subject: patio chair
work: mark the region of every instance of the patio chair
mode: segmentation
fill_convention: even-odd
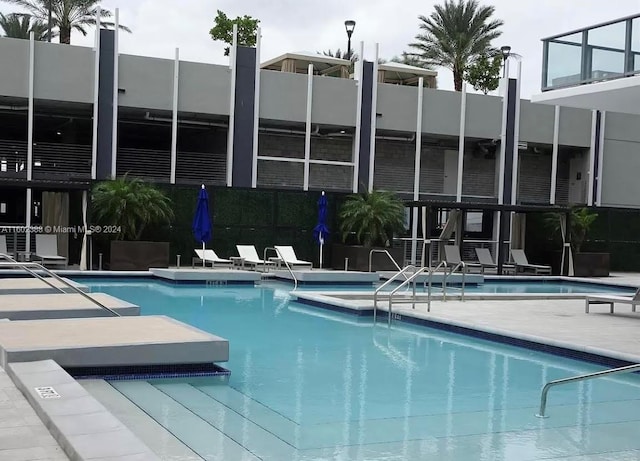
[[[41,264],[45,266],[50,265],[63,265],[66,269],[67,265],[67,258],[58,254],[58,245],[57,235],[53,234],[36,234],[35,239],[35,244],[34,259],[41,262]]]
[[[516,268],[516,272],[521,269],[524,271],[528,270],[532,270],[535,275],[543,274],[550,275],[551,273],[551,267],[547,265],[538,265],[529,263],[523,249],[511,249],[511,255]]]
[[[636,312],[636,306],[640,304],[640,288],[638,288],[633,296],[629,297],[613,295],[599,294],[587,295],[585,299],[585,312],[589,313],[590,304],[610,304],[610,314],[614,313],[614,303],[627,304],[631,304],[631,312]]]
[[[481,272],[484,273],[488,269],[497,271],[499,265],[494,261],[489,249],[485,248],[475,248],[476,255],[481,266]],[[503,264],[503,271],[510,273],[515,274],[516,270],[515,266],[511,264]]]
[[[257,269],[259,265],[262,265],[264,271],[269,267],[274,266],[275,263],[272,261],[266,261],[260,258],[258,254],[254,245],[235,245],[238,251],[239,257],[232,257],[231,259],[235,261],[239,261],[240,265],[244,268],[247,264],[255,269]]]
[[[210,249],[193,249],[197,256],[192,258],[192,268],[194,268],[196,263],[206,266],[207,263],[210,263],[212,268],[215,267],[216,264],[224,266],[232,266],[233,262],[229,259],[224,259],[218,257],[214,250]]]
[[[463,262],[460,253],[460,248],[456,245],[445,245],[444,248],[445,256],[445,260],[447,264],[452,266],[450,270],[453,270],[455,266],[462,265],[464,271],[468,273],[468,269],[472,268],[476,268],[481,269],[481,265],[477,263],[469,262]]]
[[[298,259],[292,246],[280,246],[276,245],[275,247],[279,255],[280,256],[269,259],[273,261],[280,266],[284,259],[291,267],[300,266],[306,267],[308,266],[311,270],[313,265],[312,262],[301,260]]]

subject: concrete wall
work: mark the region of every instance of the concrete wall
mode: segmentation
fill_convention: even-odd
[[[466,137],[486,139],[499,139],[501,134],[502,116],[502,109],[503,103],[501,97],[475,94],[467,94],[465,134]]]
[[[28,81],[29,59],[29,42],[24,40],[5,38],[0,38],[0,56],[3,64],[0,67],[0,95],[24,98],[28,98]]]
[[[578,109],[566,107],[560,109],[559,137],[559,145],[582,147],[590,148],[591,140],[591,127],[592,113],[590,110]]]
[[[553,139],[555,112],[553,106],[532,103],[527,100],[521,100],[521,114],[519,140],[521,142],[553,144]]]
[[[378,83],[377,104],[377,111],[380,115],[377,119],[377,129],[382,130],[387,130],[402,131],[414,133],[416,129],[417,103],[417,96],[418,92],[417,88],[390,84]]]
[[[94,54],[91,48],[86,47],[62,45],[53,43],[41,42],[36,42],[34,62],[35,71],[34,86],[34,95],[36,99],[56,100],[85,103],[93,103],[94,63]],[[6,57],[2,56],[3,63]]]
[[[304,123],[306,118],[307,76],[303,74],[290,73],[265,70],[261,70],[260,79],[260,117],[264,119],[273,120],[290,121]]]
[[[119,106],[171,111],[172,107],[172,99],[174,64],[173,60],[127,55],[121,54],[119,62],[119,88],[126,92],[119,94]]]
[[[640,168],[640,116],[606,112],[603,160],[603,173],[602,206],[621,206],[633,208],[640,208],[640,182],[639,178]]]
[[[461,96],[459,92],[432,89],[424,88],[424,97],[422,128],[424,133],[455,136],[459,135],[460,122]]]
[[[229,95],[231,87],[231,72],[228,66],[214,65],[200,63],[181,61],[179,67],[179,92],[178,103],[179,111],[223,115],[229,115]]]
[[[312,122],[327,125],[333,125],[351,127],[356,125],[357,92],[358,88],[354,80],[344,79],[322,76],[313,76],[313,83],[312,116]]]

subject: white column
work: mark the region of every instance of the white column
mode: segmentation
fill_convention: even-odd
[[[34,33],[30,32],[29,56],[28,83],[28,122],[27,145],[27,181],[32,181],[33,163],[33,148],[34,126],[34,85],[35,63],[35,46]]]
[[[416,121],[415,140],[414,174],[413,195],[413,201],[419,201],[420,181],[421,155],[422,133],[422,126],[424,83],[424,78],[420,76],[418,85]],[[417,247],[418,213],[418,208],[414,206],[413,211],[412,238],[411,243],[411,258],[412,264],[416,264]]]
[[[119,9],[115,8],[114,31],[114,49],[113,94],[112,131],[111,179],[116,179],[117,167],[118,135],[118,113],[119,95],[118,91],[119,87]]]
[[[357,88],[357,107],[356,122],[353,146],[353,176],[352,193],[358,193],[359,161],[359,153],[361,140],[361,136],[362,102],[362,94],[363,88],[362,84],[363,76],[363,64],[364,42],[360,42],[360,50],[358,62],[357,82],[356,80]]]
[[[170,184],[176,184],[177,150],[178,126],[179,78],[179,48],[175,48],[173,84],[172,113],[172,127],[171,150],[170,179]]]
[[[28,91],[28,122],[27,145],[27,181],[32,181],[33,153],[34,110],[34,82],[35,60],[35,46],[34,33],[30,31],[29,58]],[[26,237],[26,251],[30,252],[31,247],[30,242],[31,211],[32,197],[32,190],[29,186],[26,191],[26,206],[25,215]]]
[[[596,206],[601,206],[602,193],[603,185],[603,159],[604,155],[605,133],[606,111],[601,111],[600,128],[599,146],[598,153],[599,151],[598,161],[598,173],[596,187]]]
[[[509,65],[509,60],[507,59],[504,63],[504,76],[502,80],[503,106],[501,136],[498,181],[498,204],[503,204],[504,184],[506,153],[506,141],[507,119],[508,99]]]
[[[597,110],[592,110],[592,123],[591,140],[589,154],[589,176],[588,180],[587,201],[587,206],[593,206],[593,192],[594,180],[595,158],[596,142],[597,120]]]
[[[553,139],[552,156],[551,178],[550,197],[550,204],[554,206],[556,198],[557,178],[558,159],[559,151],[559,138],[560,116],[560,106],[555,106],[554,125]]]
[[[231,84],[230,93],[229,122],[227,148],[227,172],[226,179],[228,187],[231,187],[232,183],[233,162],[234,148],[233,144],[234,134],[235,108],[236,73],[237,53],[237,43],[238,35],[237,24],[233,24],[233,38],[230,53]]]
[[[255,71],[255,75],[254,80],[255,84],[254,91],[254,103],[253,126],[252,162],[252,188],[257,188],[257,176],[259,144],[260,98],[260,84],[261,70],[260,66],[261,46],[261,28],[257,28],[256,35]]]
[[[101,11],[100,6],[96,6],[96,16],[95,41],[94,64],[94,82],[93,115],[92,155],[91,174],[91,179],[96,179],[97,175],[97,161],[98,139],[98,111],[99,89],[99,74],[100,52],[100,19]]]
[[[371,100],[371,118],[370,123],[371,127],[370,140],[369,179],[368,184],[368,191],[372,192],[374,184],[375,163],[376,141],[377,105],[377,100],[378,80],[377,76],[378,72],[379,44],[375,43],[375,55],[373,63],[372,93]]]
[[[456,199],[457,203],[462,201],[462,186],[464,162],[465,139],[466,121],[467,86],[466,82],[463,81],[462,87],[460,113],[459,136],[458,163],[457,168]]]
[[[312,128],[312,109],[313,87],[313,74],[314,66],[310,63],[308,66],[307,91],[306,108],[305,140],[304,155],[305,160],[304,165],[303,190],[307,191],[309,187],[310,165],[311,136]]]
[[[31,236],[30,228],[32,220],[32,191],[31,187],[26,189],[26,212],[25,216],[26,236],[26,245],[25,249],[27,253],[30,252],[31,247],[30,234]]]
[[[521,78],[522,70],[521,72],[522,65],[521,58],[516,56],[517,62],[516,87],[515,95],[514,134],[512,177],[511,204],[514,205],[516,203],[519,180],[518,168],[519,158],[519,146],[520,112],[521,101],[520,97],[521,89]],[[511,226],[511,233],[513,233],[513,229]]]

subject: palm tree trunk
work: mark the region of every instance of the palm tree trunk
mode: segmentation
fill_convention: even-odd
[[[61,25],[60,30],[60,43],[63,44],[70,44],[71,36],[71,28],[69,27],[62,27]]]
[[[454,81],[454,85],[455,91],[461,92],[462,90],[463,79],[463,75],[461,71],[457,69],[454,68],[453,73]]]

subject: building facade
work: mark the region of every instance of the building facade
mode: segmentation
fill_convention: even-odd
[[[119,54],[117,32],[101,29],[93,48],[2,38],[0,43],[0,130],[0,223],[18,225],[37,223],[48,203],[70,193],[72,203],[94,182],[128,175],[166,184],[255,189],[277,189],[347,193],[376,189],[392,190],[415,204],[434,204],[439,227],[448,219],[440,210],[464,208],[472,226],[483,229],[477,240],[500,253],[499,240],[512,245],[525,245],[514,233],[523,233],[509,213],[531,207],[542,209],[576,204],[633,208],[640,206],[639,195],[625,192],[634,177],[627,164],[639,139],[635,116],[608,110],[606,116],[595,110],[519,99],[518,78],[504,78],[500,97],[435,89],[435,72],[374,60],[357,62],[354,69],[348,61],[294,52],[261,64],[260,48],[233,47],[229,66],[181,61],[177,49],[174,60]],[[419,250],[415,241],[421,239],[419,208],[414,206],[409,233],[414,240],[408,258],[415,260]],[[27,238],[17,244],[28,251],[32,242]]]

